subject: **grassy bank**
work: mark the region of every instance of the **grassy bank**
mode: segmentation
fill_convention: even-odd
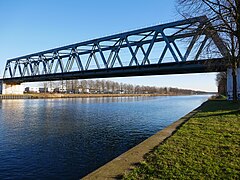
[[[145,155],[144,160],[132,171],[124,176],[124,179],[240,179],[240,103],[234,104],[230,102],[222,100],[210,100],[201,107],[199,112],[186,123],[172,136],[163,143],[157,147],[151,152]]]

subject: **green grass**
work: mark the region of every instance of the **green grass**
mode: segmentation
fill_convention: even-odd
[[[198,113],[187,122],[172,136],[152,151],[145,155],[144,160],[134,169],[125,175],[123,179],[240,179],[240,102],[234,103],[222,100],[210,100],[203,105]]]

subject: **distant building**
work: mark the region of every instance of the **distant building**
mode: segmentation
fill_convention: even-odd
[[[89,94],[90,93],[90,89],[88,88],[79,88],[79,93],[84,93]]]
[[[39,93],[39,88],[37,87],[26,87],[24,92],[27,93]]]
[[[48,93],[48,88],[39,88],[39,93]]]
[[[120,94],[124,94],[126,92],[123,90],[117,90],[113,93]]]
[[[89,89],[89,92],[92,94],[97,94],[98,93],[98,89]]]
[[[52,91],[54,92],[57,93],[66,93],[67,91],[68,90],[64,87],[60,88],[56,88]]]
[[[48,92],[51,93],[53,93],[55,88],[48,88]]]

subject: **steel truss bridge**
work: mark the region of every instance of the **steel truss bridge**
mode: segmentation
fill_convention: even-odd
[[[217,33],[214,31],[209,31],[207,26],[211,26],[211,24],[205,22],[209,21],[206,16],[202,16],[185,20],[168,23],[121,33],[96,39],[86,41],[61,47],[7,60],[2,81],[9,84],[28,82],[60,80],[77,79],[100,78],[112,77],[135,76],[174,74],[193,73],[214,72],[226,70],[225,58],[228,54],[227,49]],[[206,50],[209,43],[212,43],[216,53],[209,55]]]

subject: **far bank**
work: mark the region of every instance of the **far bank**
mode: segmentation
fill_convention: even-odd
[[[28,93],[30,94],[16,95],[15,94],[9,95],[0,95],[0,99],[39,99],[64,98],[93,98],[112,97],[142,97],[161,96],[183,96],[186,94],[68,94],[50,93]],[[198,94],[201,95],[203,94]],[[193,95],[195,95],[194,93]]]

